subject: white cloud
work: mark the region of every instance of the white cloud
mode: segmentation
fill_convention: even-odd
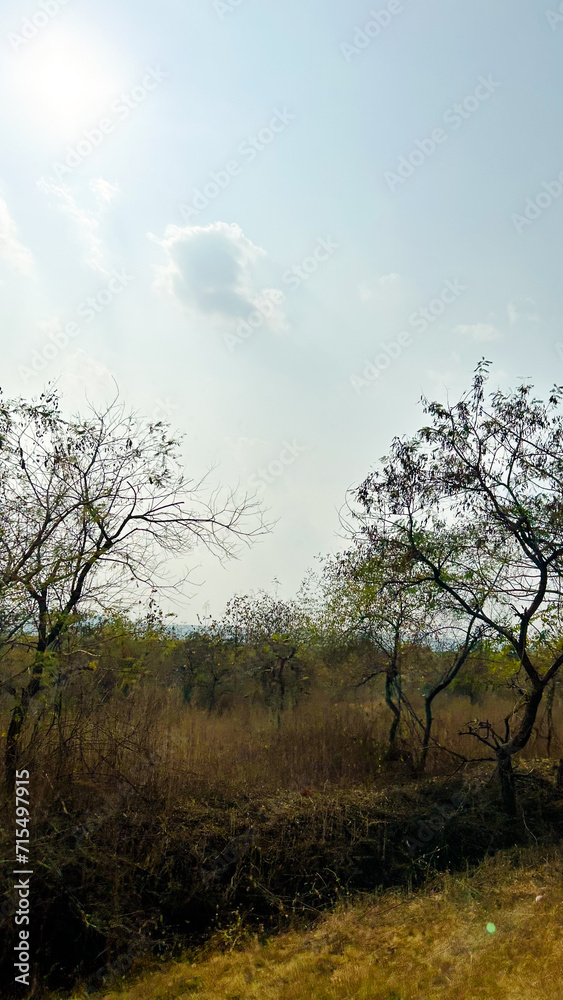
[[[17,231],[15,223],[10,214],[6,201],[0,197],[0,254],[6,261],[24,274],[30,274],[33,268],[33,257],[31,253],[17,238]]]
[[[114,397],[117,391],[117,384],[114,374],[109,368],[81,348],[67,355],[65,359],[65,368],[59,379],[66,396],[79,401],[83,398],[87,398],[94,402],[106,401]]]
[[[449,393],[449,387],[456,385],[459,381],[459,370],[443,370],[428,368],[424,370],[426,379],[432,382],[440,391],[445,390]]]
[[[249,452],[251,452],[262,449],[267,443],[264,439],[258,438],[249,438],[241,435],[237,439],[227,436],[225,440],[229,453],[235,457],[239,462],[248,457]]]
[[[364,284],[360,284],[359,288],[360,298],[363,301],[368,301],[384,292],[394,290],[401,280],[401,276],[397,272],[393,272],[379,276],[374,286]]]
[[[471,337],[474,341],[481,342],[485,342],[497,340],[502,336],[500,332],[494,325],[487,323],[478,323],[471,325],[459,325],[453,330],[453,333]]]
[[[164,250],[168,261],[157,269],[156,289],[175,297],[188,309],[222,321],[238,321],[247,317],[251,311],[269,303],[270,325],[283,327],[283,315],[278,306],[273,313],[269,294],[275,290],[268,286],[268,255],[264,249],[253,244],[238,225],[216,222],[205,227],[198,226],[188,227],[168,226],[162,241],[149,233],[149,238]]]
[[[119,185],[113,184],[101,177],[90,181],[90,188],[97,197],[99,201],[104,205],[111,203],[119,191]]]
[[[508,303],[507,311],[510,324],[514,325],[520,321],[524,320],[536,323],[540,322],[540,316],[534,312],[530,312],[530,306],[535,306],[536,304],[532,298],[527,297],[518,302],[512,301]]]
[[[40,185],[45,192],[56,199],[57,208],[71,219],[77,227],[81,241],[86,251],[85,262],[87,266],[105,276],[109,273],[104,263],[104,250],[103,243],[98,233],[99,227],[99,220],[93,212],[78,205],[70,191],[64,184],[57,184],[51,181],[42,180]]]

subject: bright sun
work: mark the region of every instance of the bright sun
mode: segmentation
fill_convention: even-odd
[[[97,58],[92,51],[81,46],[73,39],[59,36],[55,38],[50,33],[19,53],[14,65],[15,83],[21,102],[27,113],[32,112],[51,133],[63,134],[72,140],[72,133],[77,132],[108,114],[112,103],[119,95],[119,85],[115,79],[111,79],[101,59]]]

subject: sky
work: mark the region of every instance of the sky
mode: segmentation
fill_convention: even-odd
[[[187,476],[256,493],[275,524],[271,532],[224,566],[198,549],[186,564],[192,581],[172,605],[181,622],[194,622],[198,614],[220,614],[231,595],[263,588],[291,597],[317,555],[343,548],[339,515],[348,489],[362,481],[388,448],[393,436],[413,433],[424,421],[419,397],[455,400],[468,386],[480,357],[493,361],[491,383],[506,388],[530,379],[541,393],[563,378],[561,243],[563,205],[563,3],[540,0],[392,0],[370,4],[329,0],[159,0],[65,0],[5,1],[0,12],[0,203],[1,387],[6,395],[32,397],[54,382],[72,412],[115,395],[150,419],[168,420],[183,435],[182,456]]]

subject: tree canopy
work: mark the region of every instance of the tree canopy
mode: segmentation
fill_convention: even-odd
[[[200,543],[220,558],[232,556],[239,541],[248,542],[267,530],[259,504],[252,498],[218,490],[209,492],[205,479],[187,480],[180,465],[180,440],[164,422],[146,422],[117,399],[102,411],[92,409],[86,417],[65,417],[55,390],[30,403],[23,400],[4,401],[0,407],[0,596],[4,642],[8,641],[22,629],[35,632],[35,656],[30,679],[17,699],[8,733],[7,756],[8,773],[13,773],[17,752],[17,742],[29,703],[41,686],[45,655],[54,647],[78,610],[95,613],[131,603],[134,591],[149,594],[167,587],[178,587],[184,578],[171,579],[164,560],[188,555]]]
[[[511,809],[511,756],[527,745],[543,693],[563,662],[561,631],[563,604],[563,387],[554,387],[546,402],[535,397],[531,384],[522,384],[515,391],[486,393],[490,362],[482,361],[476,370],[471,389],[453,406],[423,399],[424,411],[431,421],[410,438],[394,438],[388,457],[352,492],[351,505],[357,540],[371,551],[393,548],[397,568],[396,579],[400,580],[407,564],[422,588],[430,584],[443,595],[447,607],[482,626],[488,633],[513,649],[516,675],[522,674],[526,686],[518,711],[505,719],[502,733],[486,721],[472,727],[471,733],[494,750],[505,777],[504,800]],[[543,671],[534,660],[534,649],[539,639],[551,649],[551,662]]]

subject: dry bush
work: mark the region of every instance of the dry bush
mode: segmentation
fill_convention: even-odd
[[[386,762],[386,741],[390,714],[382,700],[335,703],[320,691],[294,710],[284,712],[280,728],[268,710],[247,700],[218,716],[184,703],[177,688],[155,687],[142,684],[127,697],[115,695],[100,703],[84,685],[64,703],[37,709],[28,721],[24,735],[24,761],[33,773],[36,809],[47,814],[53,801],[62,798],[68,811],[88,811],[123,783],[156,796],[166,811],[193,795],[206,798],[216,795],[232,798],[270,794],[283,790],[315,791],[364,785],[377,787],[410,777],[419,749],[419,732],[405,711],[399,744],[402,758],[392,765]],[[468,697],[451,695],[438,705],[427,774],[451,774],[460,764],[455,754],[471,757],[487,756],[486,750],[472,738],[458,734],[477,713]],[[500,722],[511,709],[514,702],[498,694],[489,694],[477,710],[480,718]],[[518,759],[546,758],[544,714],[540,713],[534,735]],[[562,748],[562,720],[558,712],[550,757],[559,758]],[[420,718],[423,706],[413,698],[413,707]],[[2,731],[7,721],[4,713]]]

